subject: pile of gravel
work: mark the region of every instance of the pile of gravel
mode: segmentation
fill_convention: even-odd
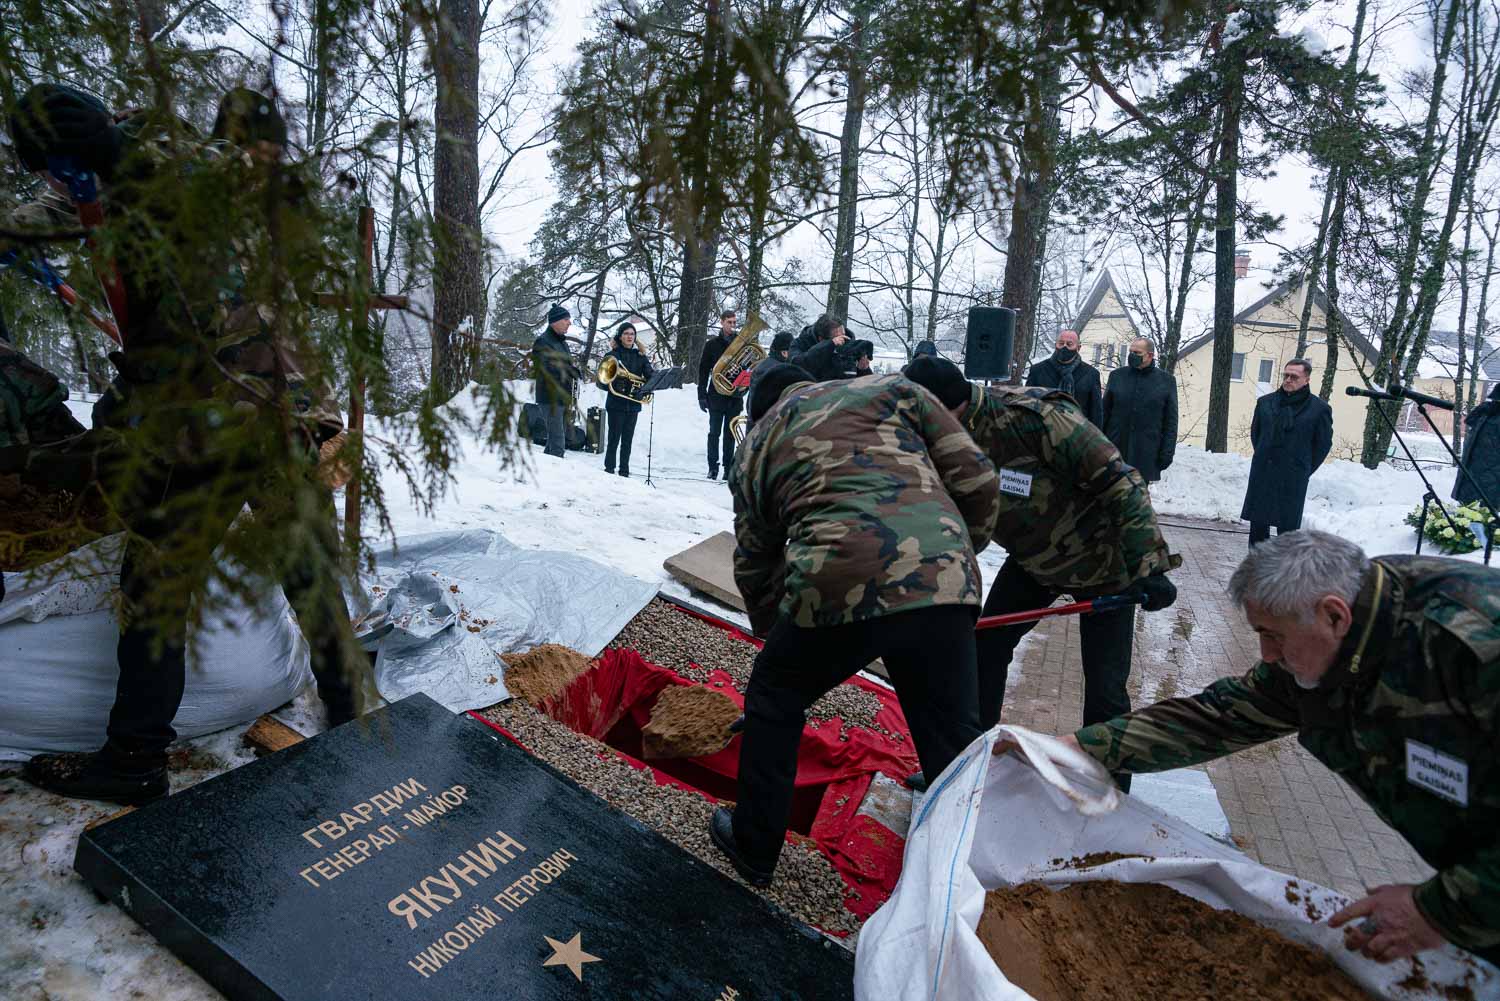
[[[482,711],[484,716],[509,731],[536,756],[555,767],[572,780],[723,873],[738,879],[733,867],[711,842],[707,830],[714,805],[699,795],[671,786],[657,785],[650,770],[634,768],[604,743],[573,731],[517,698]],[[784,846],[773,883],[765,889],[750,889],[800,921],[834,933],[849,933],[838,942],[853,950],[861,920],[846,910],[843,902],[851,891],[825,856],[811,844],[790,843]],[[673,612],[676,618],[694,622],[690,617]]]
[[[656,598],[631,620],[612,643],[611,647],[633,649],[649,662],[667,668],[692,681],[709,684],[711,671],[721,670],[729,675],[736,690],[744,693],[758,648],[702,620],[685,613],[669,602]],[[827,693],[810,708],[807,715],[815,727],[819,721],[842,719],[841,738],[847,739],[847,729],[855,727],[875,730],[897,739],[904,739],[902,735],[890,733],[875,722],[882,703],[872,692],[843,683]]]

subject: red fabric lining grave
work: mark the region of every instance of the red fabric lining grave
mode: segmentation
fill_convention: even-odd
[[[900,872],[905,838],[857,811],[877,771],[899,781],[920,767],[895,693],[858,676],[847,682],[875,695],[882,702],[877,724],[904,739],[897,740],[875,730],[854,726],[842,740],[839,720],[811,720],[802,733],[789,839],[814,842],[850,887],[846,907],[861,919],[869,916],[892,892]],[[641,735],[660,692],[669,685],[696,684],[665,668],[649,663],[633,650],[615,649],[604,651],[595,666],[573,681],[565,691],[541,704],[540,710],[578,732],[606,742],[634,767],[652,770],[655,781],[698,793],[713,801],[734,798],[739,759],[740,737],[714,754],[691,759],[641,760]],[[714,671],[708,685],[743,707],[743,699],[726,673]],[[759,647],[760,642],[719,619],[678,607],[682,611]],[[515,740],[506,730],[478,717]]]

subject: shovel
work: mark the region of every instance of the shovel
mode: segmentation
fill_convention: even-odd
[[[1086,614],[1104,612],[1141,604],[1143,600],[1139,595],[1128,594],[1110,595],[1064,605],[1009,613],[979,618],[974,629],[978,631],[1038,621],[1049,617],[1078,614]],[[743,731],[746,719],[742,713],[729,727],[729,733],[733,735]]]

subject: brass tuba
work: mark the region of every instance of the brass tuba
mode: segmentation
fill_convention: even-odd
[[[747,417],[743,415],[738,415],[730,419],[730,424],[731,432],[736,446],[743,445],[746,436],[748,432],[749,421]]]
[[[743,373],[748,371],[765,358],[767,353],[758,345],[758,334],[768,327],[758,316],[752,316],[726,347],[723,354],[713,367],[710,379],[715,390],[722,396],[737,396],[746,392],[746,388],[736,388],[735,383]]]
[[[612,356],[605,356],[596,373],[596,381],[607,389],[610,394],[638,403],[650,405],[653,393],[642,396],[634,395],[645,382],[645,378],[634,374],[618,363],[618,359]],[[614,382],[621,378],[631,384],[628,392],[621,392],[615,388]]]

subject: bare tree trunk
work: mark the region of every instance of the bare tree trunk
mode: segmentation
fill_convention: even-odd
[[[1011,362],[1011,382],[1018,382],[1032,352],[1042,258],[1056,162],[1056,140],[1058,121],[1057,93],[1061,83],[1056,61],[1043,57],[1033,93],[1029,95],[1030,113],[1022,134],[1022,163],[1017,180],[1002,283],[1001,304],[1016,311],[1015,341]],[[1054,29],[1050,20],[1039,32],[1039,49],[1051,50]]]
[[[483,329],[484,257],[479,220],[478,109],[479,42],[482,26],[481,0],[440,0],[433,58],[436,74],[436,143],[434,155],[434,313],[432,325],[432,389],[434,398],[445,402],[467,383],[472,370],[475,346]]]
[[[1313,303],[1317,286],[1317,277],[1321,268],[1333,198],[1334,170],[1330,170],[1325,186],[1325,195],[1321,218],[1313,249],[1302,279],[1304,301],[1299,321],[1298,339],[1294,357],[1305,358]]]
[[[1473,179],[1471,178],[1464,196],[1465,214],[1463,233],[1463,245],[1459,260],[1459,282],[1460,304],[1456,329],[1457,355],[1454,380],[1455,386],[1454,399],[1461,408],[1465,378],[1466,358],[1466,332],[1470,295],[1470,260],[1475,213],[1473,201]],[[1463,432],[1460,409],[1456,409],[1453,427],[1454,451],[1460,451]]]
[[[1193,263],[1196,259],[1198,242],[1201,231],[1204,210],[1211,185],[1209,179],[1216,162],[1216,155],[1211,154],[1208,163],[1208,171],[1198,182],[1199,186],[1186,223],[1186,230],[1175,300],[1168,318],[1165,338],[1160,350],[1162,368],[1169,373],[1174,373],[1181,345],[1182,329],[1192,276]]]
[[[589,329],[586,335],[580,367],[584,369],[586,376],[592,369],[592,351],[599,325],[601,313],[603,296],[606,288],[608,269],[602,269],[596,279],[593,291]]]
[[[1338,280],[1338,268],[1343,242],[1346,206],[1349,181],[1341,168],[1336,173],[1336,191],[1334,204],[1330,213],[1324,284],[1327,309],[1325,319],[1326,359],[1319,392],[1320,398],[1326,402],[1331,398],[1338,366],[1343,317],[1339,307],[1340,291]]]
[[[868,60],[865,32],[867,13],[863,3],[853,6],[853,24],[846,52],[846,106],[841,140],[836,230],[833,253],[833,263],[826,308],[829,313],[842,318],[847,318],[852,276],[854,242],[857,220],[861,139],[868,88],[867,76]]]
[[[683,252],[678,318],[678,336],[673,348],[673,362],[686,366],[689,372],[694,372],[707,338],[713,299],[713,285],[716,271],[717,235],[713,234],[689,242]]]
[[[1205,447],[1210,452],[1227,452],[1229,398],[1234,348],[1235,251],[1237,215],[1237,183],[1240,123],[1243,98],[1243,79],[1236,70],[1232,82],[1227,82],[1222,108],[1222,133],[1217,177],[1215,183],[1215,290],[1213,314],[1213,351]]]
[[[1418,150],[1415,169],[1417,179],[1410,203],[1401,224],[1405,232],[1405,241],[1395,276],[1396,300],[1391,316],[1381,337],[1380,352],[1370,379],[1383,385],[1401,359],[1411,306],[1411,290],[1415,281],[1423,233],[1427,225],[1426,204],[1432,189],[1438,145],[1438,122],[1443,105],[1448,66],[1463,0],[1449,0],[1435,54],[1434,68],[1422,142]],[[1389,438],[1385,422],[1373,411],[1380,407],[1393,422],[1399,409],[1395,406],[1373,401],[1367,407],[1361,461],[1367,467],[1373,469],[1382,461]]]

